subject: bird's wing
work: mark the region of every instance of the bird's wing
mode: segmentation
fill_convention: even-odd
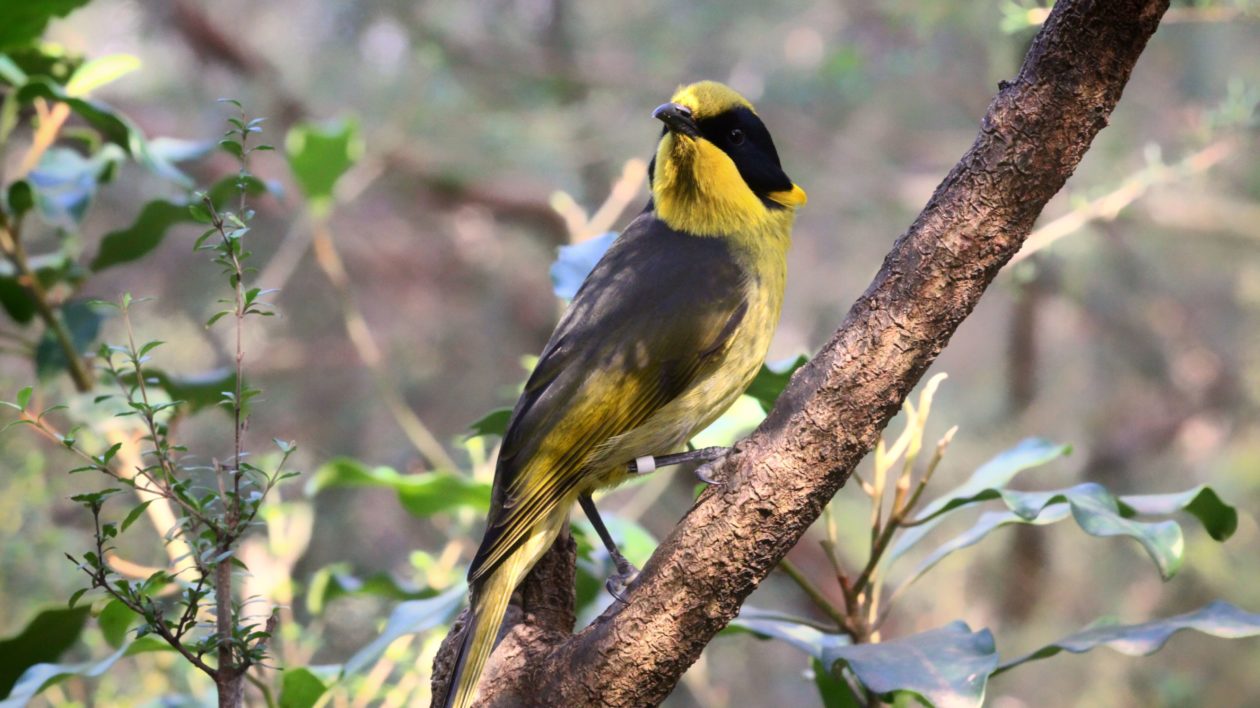
[[[611,438],[635,429],[662,407],[683,393],[722,356],[746,311],[744,270],[734,261],[724,239],[692,236],[671,230],[647,211],[631,223],[587,277],[550,339],[515,408],[500,451],[486,535],[469,571],[470,582],[490,573],[582,480],[592,453]]]

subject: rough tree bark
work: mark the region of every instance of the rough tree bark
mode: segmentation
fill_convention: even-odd
[[[1001,83],[973,145],[946,177],[909,230],[897,240],[878,275],[821,352],[796,374],[767,420],[712,472],[726,483],[709,489],[664,541],[642,571],[624,606],[614,605],[592,624],[574,635],[572,544],[559,542],[526,581],[508,618],[508,629],[483,678],[481,694],[484,705],[640,706],[660,704],[712,637],[736,615],[741,604],[795,544],[846,479],[1004,264],[1018,251],[1046,202],[1063,186],[1116,105],[1135,63],[1169,4],[1167,0],[1059,0],[1032,45],[1015,80]],[[455,627],[434,664],[435,704],[445,696],[459,627]]]

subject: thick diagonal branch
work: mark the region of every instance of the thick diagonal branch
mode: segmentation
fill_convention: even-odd
[[[1073,172],[1118,101],[1134,65],[1168,5],[1168,0],[1059,0],[1033,44],[1016,79],[1001,84],[972,147],[946,177],[910,229],[897,240],[878,275],[825,348],[795,376],[766,422],[714,471],[725,483],[706,492],[650,559],[624,606],[615,606],[575,636],[540,631],[527,620],[514,627],[501,644],[482,682],[482,700],[494,705],[654,705],[664,699],[711,638],[736,615],[741,604],[795,544],[846,479],[1005,263],[1019,250],[1041,210]]]

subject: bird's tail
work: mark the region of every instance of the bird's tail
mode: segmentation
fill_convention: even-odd
[[[466,629],[445,703],[445,708],[469,708],[476,697],[478,683],[488,658],[493,650],[511,596],[520,582],[546,550],[551,546],[564,524],[566,515],[560,514],[558,523],[546,523],[505,559],[493,573],[476,584],[471,600],[472,612]]]

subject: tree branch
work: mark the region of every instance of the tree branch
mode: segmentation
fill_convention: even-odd
[[[661,702],[715,634],[735,616],[741,604],[797,542],[876,441],[883,428],[1000,270],[1019,250],[1041,210],[1072,173],[1118,101],[1134,65],[1167,8],[1169,0],[1059,0],[1034,41],[1015,81],[1001,83],[972,147],[946,177],[908,231],[897,240],[877,276],[824,349],[796,374],[766,421],[729,456],[715,464],[714,475],[726,483],[708,489],[646,564],[625,605],[615,605],[578,634],[566,637],[563,623],[548,623],[545,616],[519,620],[502,641],[484,675],[480,696],[487,705],[653,705]],[[529,595],[539,573],[525,581],[522,595]],[[437,661],[455,645],[450,636]]]

